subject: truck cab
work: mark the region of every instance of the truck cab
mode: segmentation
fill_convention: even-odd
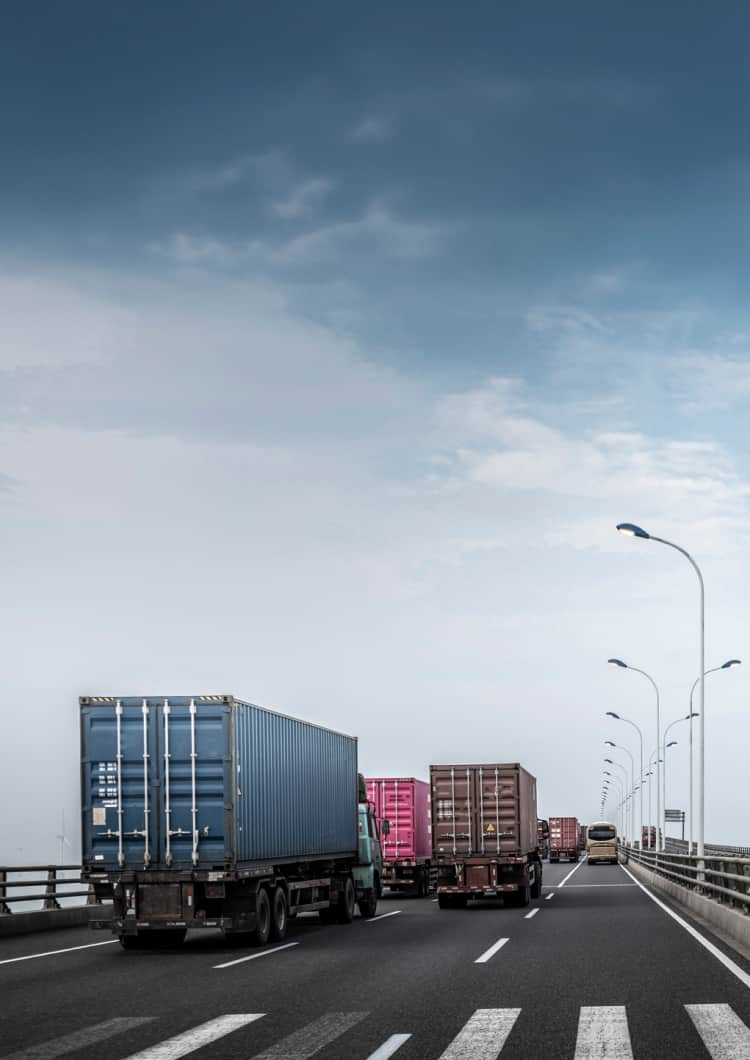
[[[382,889],[383,859],[381,845],[374,810],[369,802],[359,802],[358,807],[358,864],[353,870],[355,888],[358,898],[358,905],[361,916],[370,918],[375,916]]]

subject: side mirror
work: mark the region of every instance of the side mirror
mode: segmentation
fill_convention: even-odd
[[[381,823],[381,832],[384,837],[388,836],[390,832],[390,822],[388,819],[384,819]]]

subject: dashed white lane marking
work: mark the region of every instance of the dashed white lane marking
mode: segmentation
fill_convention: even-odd
[[[551,893],[545,896],[545,900],[549,901],[550,900],[555,896],[554,892]]]
[[[623,870],[650,899],[675,921],[726,968],[736,976],[743,985],[750,988],[750,976],[739,966],[712,943],[702,935],[691,925],[660,900],[625,867],[621,866]]]
[[[633,888],[635,885],[631,883],[575,883],[570,885],[571,889],[602,888]]]
[[[712,1059],[713,1060],[746,1060],[750,1055],[750,1031],[728,1004],[685,1005],[685,1007]]]
[[[97,1044],[125,1031],[152,1021],[155,1017],[117,1017],[76,1032],[53,1039],[5,1056],[2,1060],[51,1060],[69,1053]]]
[[[246,1014],[229,1014],[213,1019],[137,1053],[128,1056],[125,1060],[175,1060],[222,1038],[236,1030],[261,1018],[264,1013],[248,1013]]]
[[[58,955],[117,943],[118,939],[109,939],[104,941],[67,948],[53,951],[49,951],[18,957],[0,960],[0,965],[2,965],[40,958]]]
[[[585,1006],[580,1009],[577,1039],[574,1060],[633,1060],[625,1006]]]
[[[286,1037],[256,1057],[256,1060],[306,1060],[334,1041],[367,1016],[368,1012],[334,1012],[325,1015],[299,1030]]]
[[[396,910],[391,912],[385,913],[369,919],[367,922],[371,923],[400,914],[402,910]]]
[[[388,1060],[405,1042],[411,1038],[412,1034],[395,1034],[390,1037],[374,1052],[366,1060]]]
[[[437,898],[435,898],[431,900],[433,903],[436,903],[440,900]]]
[[[496,1060],[500,1053],[521,1011],[518,1007],[506,1009],[478,1009],[457,1036],[442,1054],[439,1060]]]
[[[214,969],[225,969],[249,961],[268,956],[273,954],[299,945],[299,942],[291,942],[273,948],[260,950],[254,953],[214,966]]]
[[[475,963],[486,963],[510,940],[507,938],[501,938],[490,947],[473,962]],[[485,1010],[488,1011],[496,1011],[494,1010]]]
[[[539,911],[539,907],[536,907],[524,916],[524,919],[530,919],[534,917]]]
[[[575,866],[564,878],[557,886],[558,889],[563,887],[565,884],[571,877],[584,863],[583,861],[579,861]]]

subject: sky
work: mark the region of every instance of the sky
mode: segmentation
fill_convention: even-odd
[[[691,551],[706,578],[706,666],[744,657],[746,664],[706,679],[706,841],[750,845],[746,787],[750,484],[750,313],[747,295],[750,74],[747,5],[541,3],[244,5],[71,3],[6,4],[0,53],[0,864],[58,857],[63,813],[71,857],[78,854],[78,696],[227,693],[357,735],[361,769],[371,775],[427,776],[430,762],[521,761],[538,779],[541,814],[598,817],[606,738],[637,752],[633,730],[604,716],[618,711],[643,727],[647,755],[657,746],[653,689],[639,674],[606,665],[616,655],[656,678],[664,722],[684,716],[698,668],[698,579],[677,551],[616,534],[615,524],[631,520]],[[687,806],[687,731],[677,724],[668,753],[668,806]]]

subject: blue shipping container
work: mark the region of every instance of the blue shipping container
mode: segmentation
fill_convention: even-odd
[[[83,865],[100,869],[234,869],[256,863],[270,864],[356,856],[358,841],[357,804],[357,739],[226,696],[170,697],[84,697],[80,698]]]

